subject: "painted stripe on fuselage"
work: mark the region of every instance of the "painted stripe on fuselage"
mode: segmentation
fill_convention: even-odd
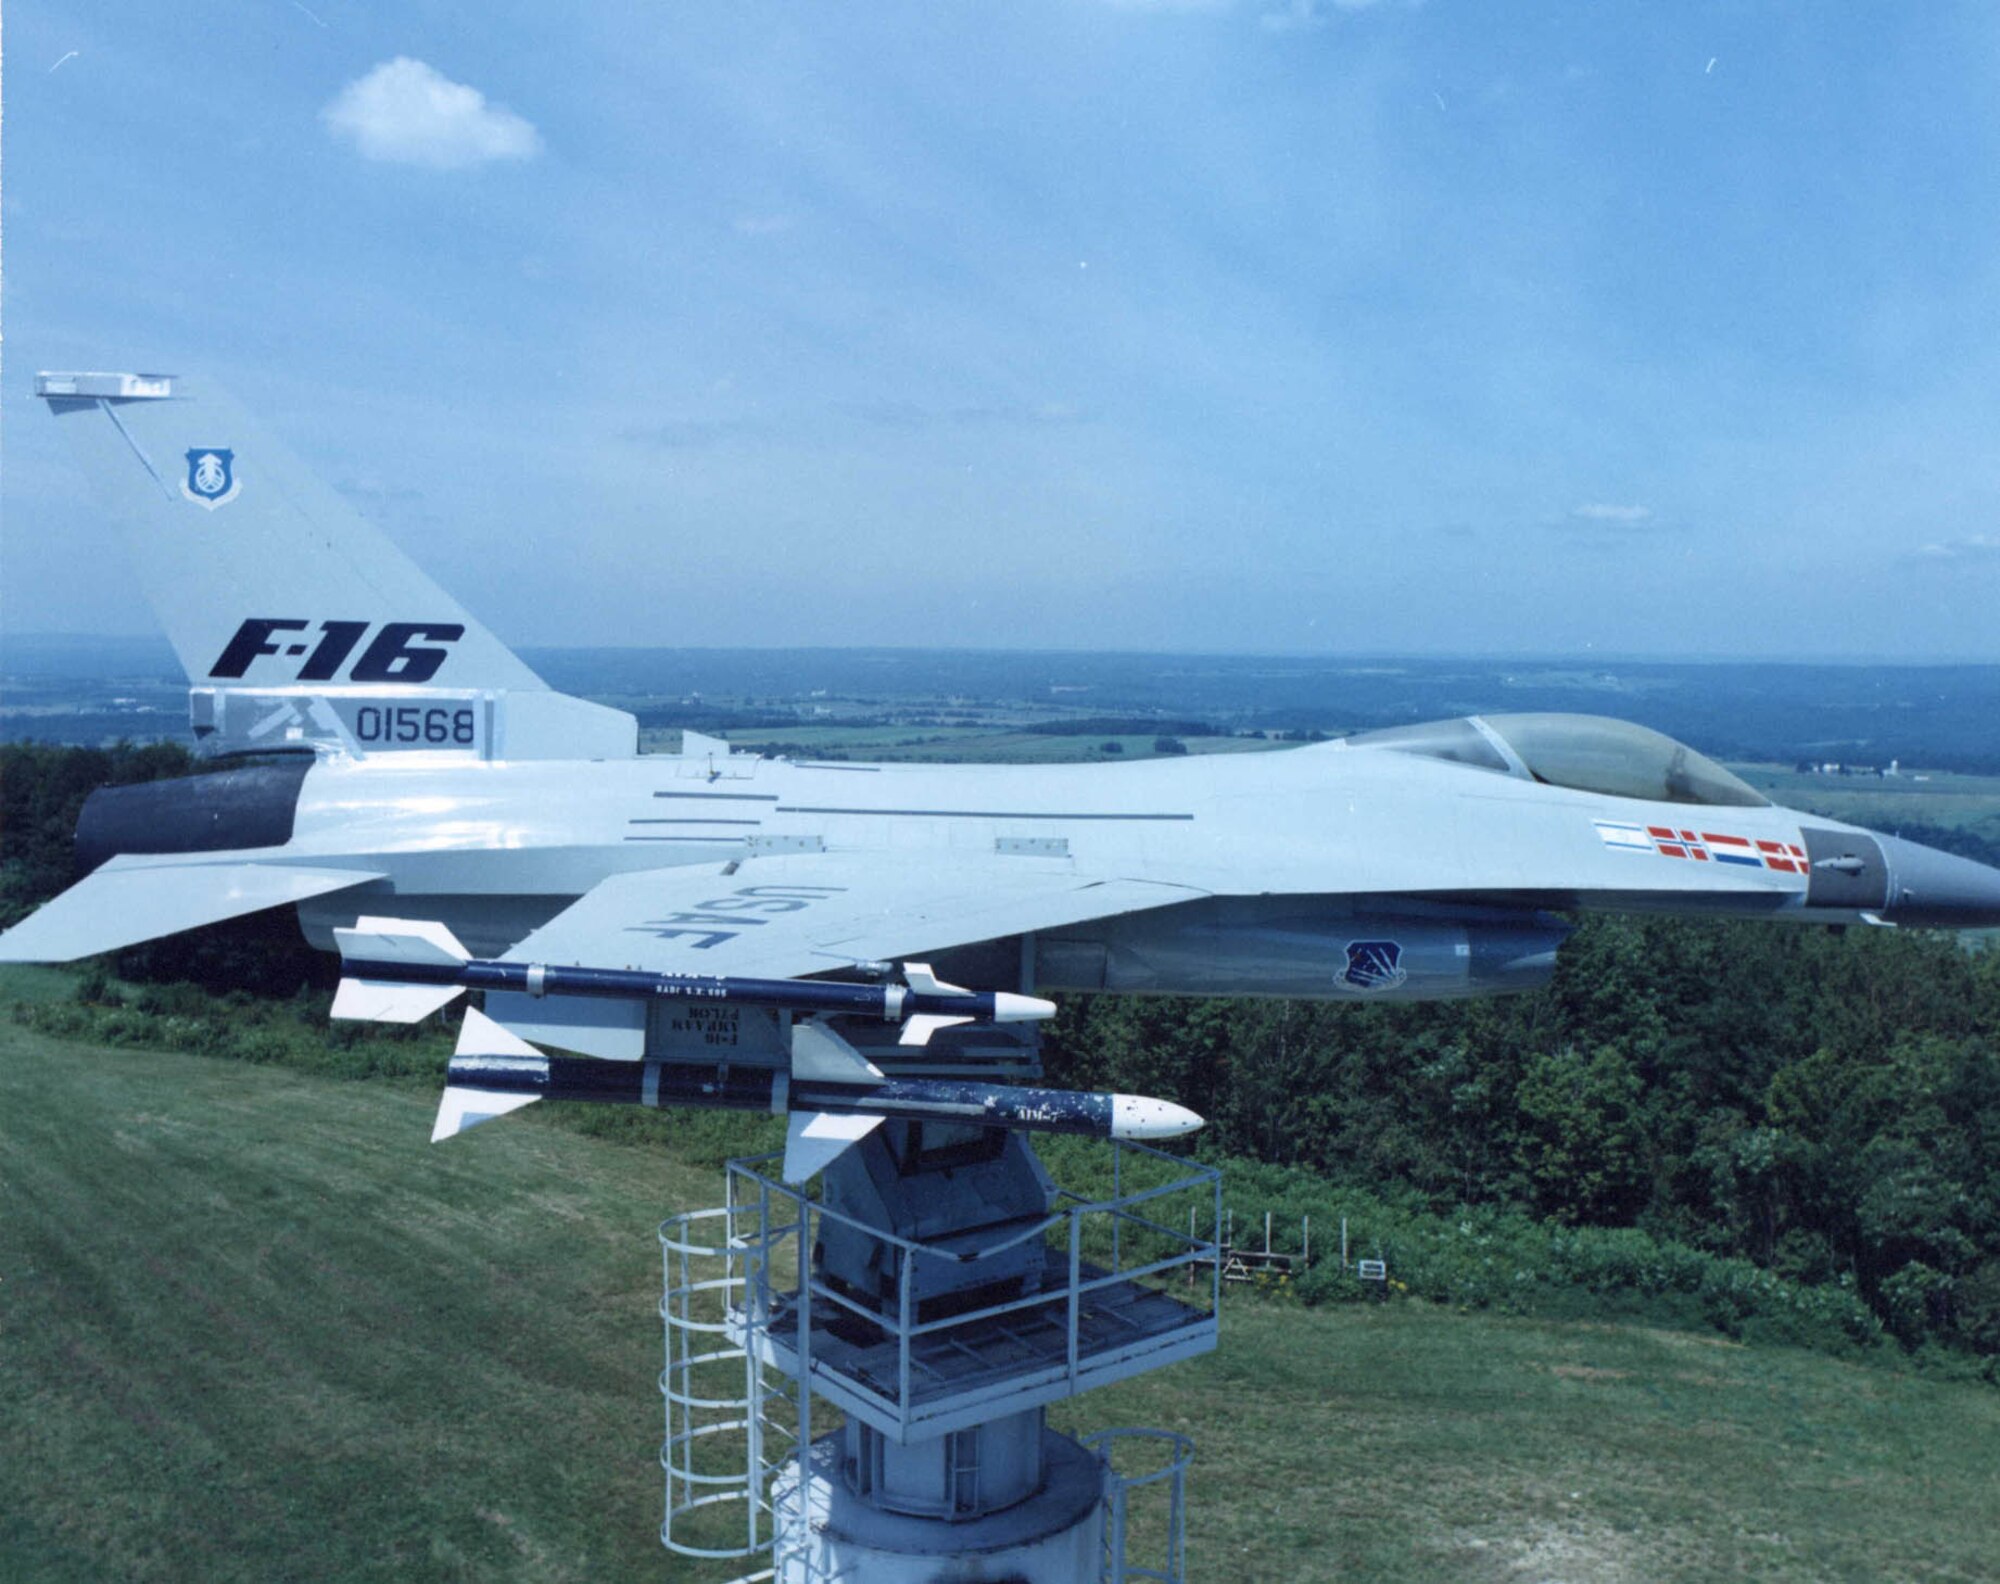
[[[627,822],[636,825],[712,825],[759,826],[763,823],[760,819],[712,817],[671,818],[657,817],[636,817]]]
[[[927,818],[972,818],[1004,820],[1138,821],[1192,821],[1195,816],[1191,813],[1136,813],[1058,812],[905,808],[826,807],[781,805],[775,812],[783,814],[838,815]]]

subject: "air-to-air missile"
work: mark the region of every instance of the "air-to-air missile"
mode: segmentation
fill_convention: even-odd
[[[447,1073],[451,1088],[521,1102],[542,1099],[654,1107],[681,1107],[892,1118],[1130,1140],[1153,1140],[1178,1136],[1201,1127],[1204,1119],[1178,1104],[1143,1096],[949,1080],[883,1078],[876,1082],[842,1083],[798,1079],[778,1067],[644,1060],[635,1063],[548,1055],[454,1056]],[[438,1135],[447,1136],[498,1112],[471,1107]]]
[[[873,1019],[903,1025],[900,1043],[922,1046],[937,1029],[971,1022],[1000,1023],[1041,1020],[1055,1015],[1055,1004],[1045,999],[1007,992],[975,992],[941,982],[920,962],[903,965],[904,983],[855,984],[814,980],[714,976],[474,959],[447,928],[431,922],[362,917],[352,929],[335,930],[343,961],[343,978],[331,1013],[335,1018],[416,1022],[471,989],[549,996],[685,1002],[711,1008],[750,1007]]]
[[[337,932],[344,974],[333,1010],[336,1017],[409,1022],[438,1010],[469,989],[538,999],[576,997],[714,1008],[752,1008],[801,1017],[770,1023],[778,1041],[752,1059],[620,1060],[543,1054],[502,1020],[468,1010],[433,1134],[434,1142],[540,1099],[643,1106],[730,1109],[788,1115],[792,1120],[785,1175],[797,1181],[888,1118],[1145,1141],[1177,1136],[1202,1126],[1202,1118],[1182,1106],[1149,1097],[885,1074],[829,1022],[835,1016],[902,1024],[901,1045],[923,1045],[938,1028],[964,1023],[1028,1021],[1052,1015],[1053,1003],[1020,994],[971,992],[940,981],[924,964],[904,964],[904,983],[863,984],[690,975],[473,959],[448,928],[427,922],[367,917]]]
[[[790,1028],[790,1062],[738,1061],[611,1060],[546,1055],[477,1009],[468,1009],[432,1135],[433,1143],[541,1099],[641,1106],[728,1109],[789,1116],[783,1176],[801,1182],[887,1119],[1082,1135],[1118,1140],[1154,1140],[1178,1136],[1203,1126],[1201,1116],[1172,1102],[1136,1095],[1071,1091],[992,1082],[890,1077],[867,1060],[820,1014]]]

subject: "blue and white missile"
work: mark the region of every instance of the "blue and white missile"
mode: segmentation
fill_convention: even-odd
[[[1183,1106],[1150,1097],[961,1081],[888,1078],[818,1019],[797,1027],[791,1069],[759,1064],[643,1060],[634,1062],[544,1055],[476,1010],[468,1010],[433,1134],[433,1143],[541,1099],[620,1105],[725,1109],[789,1115],[790,1122],[783,1176],[794,1183],[809,1177],[888,1118],[1131,1140],[1155,1140],[1179,1136],[1203,1126],[1203,1118]]]
[[[335,933],[343,959],[343,975],[331,1012],[335,1018],[416,1023],[471,989],[520,993],[539,998],[552,995],[638,1000],[674,1000],[716,1006],[774,1008],[814,1015],[846,1015],[902,1024],[900,1044],[923,1045],[940,1028],[969,1023],[1003,1023],[1045,1019],[1055,1014],[1054,1002],[1008,992],[975,992],[939,981],[924,963],[903,964],[903,983],[857,984],[811,980],[710,976],[474,959],[445,926],[435,922],[364,917]]]

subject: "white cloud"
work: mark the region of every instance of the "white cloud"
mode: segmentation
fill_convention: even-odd
[[[1283,4],[1262,13],[1259,18],[1260,25],[1266,32],[1283,33],[1315,30],[1327,25],[1327,6],[1339,11],[1354,12],[1372,8],[1379,0],[1284,0]]]
[[[349,84],[320,112],[331,134],[350,140],[365,158],[445,170],[465,168],[496,160],[530,158],[540,150],[542,140],[532,124],[510,110],[489,103],[479,90],[450,80],[426,63],[404,56],[383,63]]]
[[[1929,561],[1963,562],[2000,560],[2000,536],[1980,534],[1968,536],[1953,540],[1926,544],[1914,552],[1918,558]]]
[[[1585,503],[1574,508],[1571,514],[1574,519],[1595,524],[1635,527],[1649,521],[1653,516],[1651,509],[1642,505],[1627,505],[1600,503]]]

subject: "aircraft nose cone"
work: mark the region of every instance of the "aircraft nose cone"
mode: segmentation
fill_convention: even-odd
[[[1883,916],[1899,924],[1953,928],[2000,927],[2000,869],[1896,837],[1878,837],[1889,871],[1888,901]]]

